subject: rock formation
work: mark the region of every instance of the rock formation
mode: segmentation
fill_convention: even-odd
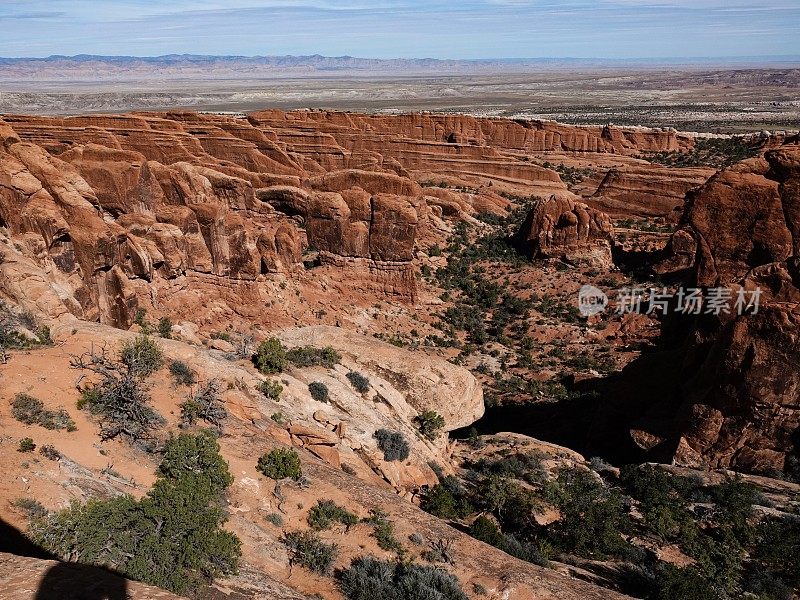
[[[673,459],[682,464],[698,465],[707,463],[749,471],[768,472],[784,470],[788,460],[800,456],[800,258],[800,147],[788,146],[767,152],[765,157],[747,160],[719,173],[703,186],[689,194],[681,225],[670,242],[668,258],[657,266],[661,273],[684,276],[685,285],[730,289],[729,311],[716,315],[702,314],[689,325],[678,365],[684,379],[677,394],[681,401],[673,409],[674,428],[650,438],[646,433],[654,420],[643,417],[637,435],[641,445],[650,448],[657,444],[670,447]],[[739,290],[751,291],[761,289],[757,314],[737,314],[735,303]],[[668,321],[668,332],[681,330],[680,322]]]
[[[610,219],[606,214],[571,199],[553,196],[546,200],[539,200],[535,202],[516,237],[516,244],[531,257],[552,258],[563,258],[570,262],[607,268],[612,265],[611,252],[611,245],[613,241],[613,226]]]

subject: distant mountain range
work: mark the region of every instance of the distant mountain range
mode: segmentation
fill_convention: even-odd
[[[658,68],[682,66],[713,67],[775,67],[800,65],[800,56],[669,59],[610,59],[554,58],[463,60],[421,59],[375,59],[346,56],[328,57],[319,55],[299,56],[210,56],[185,54],[149,57],[80,55],[76,56],[52,56],[44,58],[0,58],[0,81],[119,81],[160,78],[177,79],[256,79],[260,78],[358,75],[456,75],[585,69]]]

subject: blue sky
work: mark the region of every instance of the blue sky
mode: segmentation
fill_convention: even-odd
[[[613,58],[758,56],[800,54],[800,0],[463,0],[459,1],[375,0],[159,0],[0,0],[0,57],[88,54],[152,56],[173,53],[260,55],[321,54],[329,56],[471,58],[526,57],[604,57]]]

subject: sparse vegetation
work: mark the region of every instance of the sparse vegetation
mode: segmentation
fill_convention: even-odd
[[[370,387],[370,382],[368,378],[362,374],[356,371],[350,371],[346,375],[354,389],[360,393],[365,393],[369,391]]]
[[[261,342],[257,348],[253,357],[253,361],[257,369],[262,373],[266,375],[276,374],[281,372],[286,368],[287,362],[286,352],[280,341],[273,337]]]
[[[12,401],[11,405],[13,417],[23,423],[30,425],[37,424],[49,430],[66,430],[70,432],[75,431],[77,428],[74,421],[64,409],[53,411],[45,408],[42,401],[34,397],[24,393],[17,393]]]
[[[286,353],[287,360],[297,367],[301,368],[315,366],[321,366],[327,368],[332,368],[341,361],[341,355],[332,347],[317,348],[312,346],[301,346],[288,350]]]
[[[20,498],[11,503],[17,508],[23,511],[29,520],[41,518],[47,515],[47,511],[43,505],[38,500],[31,498]]]
[[[148,389],[144,378],[150,373],[155,361],[160,361],[160,350],[151,344],[151,339],[140,336],[137,340],[141,339],[146,340],[139,345],[129,342],[123,345],[121,356],[127,358],[118,362],[110,358],[105,350],[98,352],[93,351],[72,359],[73,368],[87,370],[100,377],[99,383],[85,387],[78,402],[78,408],[85,408],[101,420],[101,438],[105,440],[123,436],[135,442],[151,439],[153,430],[164,423],[164,419],[151,407]]]
[[[190,386],[196,383],[196,376],[193,370],[185,363],[181,361],[175,360],[170,363],[169,370],[177,386],[178,385]]]
[[[333,565],[338,554],[338,545],[325,543],[315,531],[297,531],[285,534],[282,540],[291,553],[290,565],[296,563],[314,572],[327,576],[332,571]]]
[[[221,431],[223,422],[227,417],[227,411],[220,396],[222,386],[218,380],[212,379],[204,385],[192,396],[181,404],[181,421],[184,426],[191,426],[202,420],[212,425]]]
[[[426,438],[430,440],[436,440],[445,424],[444,418],[436,412],[432,410],[427,410],[418,415],[414,419],[418,427],[421,434]]]
[[[334,524],[338,523],[344,525],[347,530],[359,521],[357,515],[338,505],[331,500],[319,500],[310,510],[307,519],[309,526],[313,529],[319,531],[330,529]]]
[[[164,363],[164,359],[161,349],[156,341],[148,335],[144,334],[139,334],[134,339],[124,341],[120,347],[120,361],[125,365],[134,373],[143,377],[151,375],[160,369]]]
[[[288,478],[295,480],[299,480],[302,475],[301,463],[300,458],[295,450],[284,448],[277,448],[261,456],[258,461],[257,470],[266,476],[277,481]]]
[[[170,318],[165,316],[160,319],[157,326],[157,331],[160,337],[167,339],[171,339],[172,335],[172,330],[173,324]]]
[[[456,577],[439,568],[394,561],[382,561],[373,557],[360,557],[352,561],[351,566],[343,571],[339,578],[339,586],[346,599],[351,600],[468,600]]]
[[[18,452],[25,453],[32,452],[36,449],[36,445],[31,437],[25,437],[20,440],[18,448]]]
[[[370,517],[364,520],[373,526],[372,536],[376,539],[378,546],[382,549],[388,551],[393,551],[402,556],[404,550],[400,541],[396,536],[393,523],[388,519],[388,515],[381,510],[377,509],[370,510]]]
[[[697,139],[694,147],[686,152],[677,151],[648,153],[640,157],[651,162],[673,167],[690,167],[705,166],[717,168],[725,168],[735,163],[758,154],[758,148],[751,145],[738,135],[728,138],[703,138]]]
[[[410,454],[410,446],[405,437],[402,433],[385,429],[380,429],[375,432],[374,436],[377,440],[378,446],[384,453],[384,460],[388,461],[401,461],[407,459]]]
[[[329,400],[329,391],[328,386],[321,382],[315,381],[308,385],[309,392],[312,398],[317,401],[327,403]]]
[[[126,576],[158,586],[180,594],[196,591],[217,577],[235,572],[241,552],[239,538],[221,528],[226,518],[221,496],[232,481],[227,465],[220,455],[217,441],[210,434],[202,433],[196,436],[184,434],[168,442],[155,484],[141,501],[125,495],[106,500],[93,499],[84,504],[75,503],[69,508],[34,520],[31,525],[31,537],[37,544],[65,559],[112,568]]]
[[[283,390],[283,386],[276,381],[268,380],[264,380],[259,385],[259,391],[267,398],[275,401],[279,400]]]

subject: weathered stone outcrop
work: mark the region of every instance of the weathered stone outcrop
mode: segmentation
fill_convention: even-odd
[[[682,210],[685,196],[688,191],[703,184],[715,171],[709,168],[669,168],[655,165],[612,168],[608,171],[592,197],[586,200],[589,205],[615,217],[667,217],[677,209]]]
[[[605,214],[571,198],[553,196],[546,200],[539,200],[534,204],[516,237],[515,242],[521,249],[534,258],[563,258],[571,262],[606,267],[611,266],[611,245],[613,241],[613,226],[609,217]]]
[[[673,397],[662,399],[661,408],[655,407],[638,422],[635,438],[645,448],[660,446],[678,463],[691,465],[708,464],[758,472],[781,471],[791,457],[800,457],[800,254],[800,147],[789,146],[767,152],[764,158],[749,159],[716,175],[707,184],[690,193],[680,229],[672,236],[669,258],[658,266],[662,273],[683,275],[687,285],[729,288],[732,299],[727,313],[697,316],[693,322],[669,321],[666,333],[673,337],[680,331],[689,331],[684,334],[675,376],[683,379]],[[737,314],[735,303],[739,290],[751,291],[761,288],[759,308],[755,314]],[[664,415],[670,413],[674,423],[665,427]]]

